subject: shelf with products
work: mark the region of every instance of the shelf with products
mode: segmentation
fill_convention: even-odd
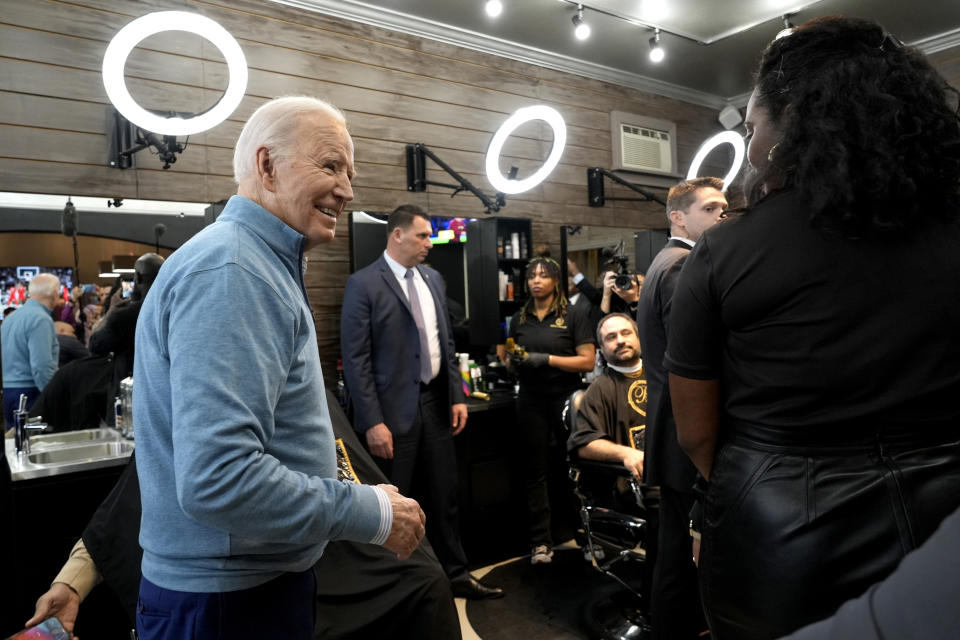
[[[526,297],[525,267],[532,252],[532,235],[530,219],[486,218],[472,221],[468,225],[467,264],[469,296],[470,336],[472,344],[489,346],[502,343],[505,338],[505,320],[518,309]]]

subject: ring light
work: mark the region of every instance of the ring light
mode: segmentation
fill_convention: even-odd
[[[724,131],[713,136],[703,143],[696,153],[686,177],[689,180],[697,177],[701,165],[709,153],[720,144],[729,143],[733,145],[735,153],[733,165],[723,181],[723,191],[725,191],[739,171],[743,163],[745,154],[745,146],[742,136],[733,131]]]
[[[499,192],[507,194],[515,194],[524,192],[536,186],[550,174],[559,162],[566,143],[566,128],[561,116],[555,109],[542,105],[520,108],[505,121],[495,133],[487,150],[485,165],[487,178],[491,185]],[[506,179],[499,170],[499,158],[507,138],[521,125],[532,120],[543,120],[552,127],[554,139],[550,154],[539,170],[529,177],[522,180]]]
[[[198,14],[180,11],[162,11],[148,14],[134,20],[122,28],[111,40],[104,55],[102,70],[103,80],[107,95],[118,111],[130,122],[148,131],[162,135],[190,135],[210,129],[224,120],[236,109],[245,94],[248,72],[245,58],[238,43],[224,28],[214,21]],[[142,40],[151,35],[170,30],[191,32],[208,40],[218,48],[226,60],[229,73],[228,86],[224,94],[214,107],[199,115],[187,118],[162,116],[151,113],[141,107],[129,93],[124,81],[124,66],[130,53]]]

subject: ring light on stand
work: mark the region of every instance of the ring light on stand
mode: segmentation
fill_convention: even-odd
[[[559,162],[565,146],[566,138],[566,128],[562,117],[555,109],[546,106],[538,105],[519,109],[504,122],[494,135],[488,148],[485,161],[486,176],[491,185],[499,192],[507,194],[515,194],[524,192],[536,186],[550,174]],[[529,177],[522,180],[507,179],[501,173],[499,167],[499,158],[507,138],[521,125],[532,120],[542,120],[548,123],[553,131],[553,143],[549,156],[539,170]]]
[[[743,163],[745,154],[745,146],[742,136],[733,131],[724,131],[713,136],[703,143],[696,153],[686,177],[687,181],[697,177],[700,167],[707,156],[715,147],[725,143],[733,145],[735,154],[734,161],[730,170],[723,179],[723,188],[725,192],[739,171]]]
[[[103,80],[107,95],[118,111],[130,122],[148,131],[162,135],[190,135],[210,129],[224,120],[237,108],[245,93],[248,75],[246,60],[239,45],[229,32],[213,20],[195,13],[179,11],[163,11],[148,14],[134,20],[122,28],[110,42],[104,55],[102,70]],[[229,72],[228,88],[215,106],[201,114],[188,118],[159,116],[143,109],[131,96],[125,84],[123,68],[130,53],[144,38],[165,31],[184,31],[204,37],[218,48],[226,60]]]

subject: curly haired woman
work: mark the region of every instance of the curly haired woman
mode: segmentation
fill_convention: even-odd
[[[711,631],[717,639],[772,639],[823,617],[889,574],[909,551],[919,546],[960,502],[960,340],[960,125],[956,94],[917,50],[906,47],[873,22],[833,17],[814,20],[770,44],[763,55],[745,121],[749,143],[748,209],[704,233],[684,266],[674,297],[666,359],[680,442],[702,475],[704,517],[700,561],[701,592]]]

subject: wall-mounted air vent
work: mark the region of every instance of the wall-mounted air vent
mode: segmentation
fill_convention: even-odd
[[[612,156],[613,171],[627,171],[664,176],[677,176],[676,139],[676,125],[671,122],[629,113],[615,111],[611,112]]]
[[[671,168],[672,157],[671,150],[671,136],[669,132],[626,124],[621,124],[621,164],[624,169],[639,171],[646,171],[669,172]]]

